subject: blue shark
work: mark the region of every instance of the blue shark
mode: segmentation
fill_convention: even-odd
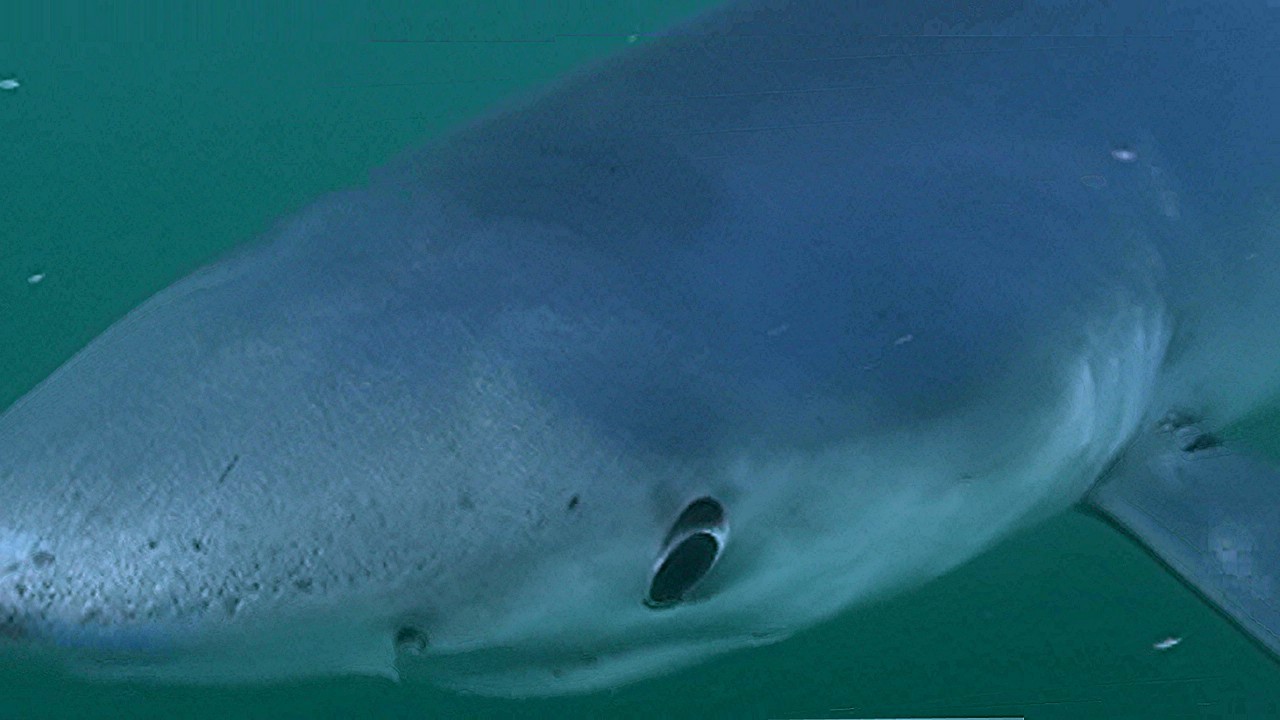
[[[1034,522],[1077,507],[1100,512],[1179,573],[1265,647],[1280,649],[1271,577],[1280,572],[1275,469],[1219,432],[1280,395],[1280,8],[1265,1],[1134,0],[1126,3],[759,0],[730,3],[502,107],[377,171],[366,185],[328,195],[243,250],[172,285],[128,314],[0,416],[0,656],[46,655],[87,676],[187,683],[253,682],[348,673],[420,678],[465,691],[514,696],[588,692],[667,672],[725,652],[781,641],[798,630],[938,577]]]

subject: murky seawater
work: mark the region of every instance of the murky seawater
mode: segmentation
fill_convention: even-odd
[[[374,12],[363,2],[317,12],[300,3],[268,14],[249,4],[213,15],[156,2],[93,13],[33,6],[31,14],[0,13],[0,82],[0,125],[0,406],[7,406],[128,309],[178,277],[265,230],[271,221],[326,191],[360,182],[367,170],[516,92],[634,42],[709,3],[634,0],[589,8],[580,3],[384,3]],[[511,701],[459,696],[429,687],[365,679],[340,679],[265,687],[200,689],[85,683],[47,667],[6,660],[0,665],[0,718],[53,717],[744,717],[1017,716],[1037,718],[1280,718],[1280,667],[1146,555],[1098,521],[1073,513],[1032,529],[930,586],[821,626],[777,646],[749,651],[609,693],[549,700]],[[1279,412],[1236,429],[1280,457]],[[1169,637],[1182,641],[1164,650],[1152,647]]]

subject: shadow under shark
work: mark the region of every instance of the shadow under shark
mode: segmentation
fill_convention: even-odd
[[[1110,516],[1274,652],[1279,476],[1212,434],[1280,393],[1280,10],[1265,2],[813,2],[737,2],[501,110],[380,172],[367,186],[327,196],[259,244],[172,285],[121,320],[0,418],[0,646],[55,656],[80,673],[184,682],[240,682],[334,673],[420,674],[451,687],[510,696],[595,690],[671,670],[721,651],[772,642],[848,608],[939,576],[1019,527],[1081,502]]]

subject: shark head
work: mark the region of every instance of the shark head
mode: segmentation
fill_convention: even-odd
[[[41,649],[92,675],[187,682],[234,682],[351,672],[414,678],[489,694],[532,695],[589,691],[663,673],[729,650],[774,642],[843,610],[938,576],[1018,527],[1076,500],[1142,420],[1168,339],[1167,317],[1159,304],[1096,291],[1037,335],[1008,334],[1001,288],[957,318],[954,302],[928,303],[958,253],[880,297],[887,313],[818,313],[832,293],[884,288],[876,267],[841,277],[810,266],[814,295],[791,297],[773,289],[776,258],[763,251],[734,288],[703,278],[711,245],[694,245],[661,282],[608,252],[568,251],[544,226],[492,223],[442,200],[410,199],[377,187],[332,197],[269,243],[167,289],[112,329],[5,414],[0,429],[6,451],[0,619],[10,645]],[[329,241],[370,220],[414,246],[455,227],[458,241],[424,251],[434,260],[397,280],[409,257],[389,254],[360,269],[358,252]],[[745,205],[727,225],[755,223]]]

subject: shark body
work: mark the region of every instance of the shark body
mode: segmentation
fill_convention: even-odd
[[[1265,4],[994,2],[965,8],[928,0],[852,4],[818,1],[734,3],[483,119],[378,172],[366,186],[325,197],[260,243],[179,282],[133,311],[0,417],[0,645],[52,654],[85,673],[189,682],[257,681],[342,672],[419,675],[477,693],[535,695],[594,690],[656,674],[729,650],[776,641],[839,612],[939,576],[1020,527],[1077,504],[1159,418],[1183,408],[1211,429],[1240,418],[1280,391],[1280,75],[1280,11]]]

